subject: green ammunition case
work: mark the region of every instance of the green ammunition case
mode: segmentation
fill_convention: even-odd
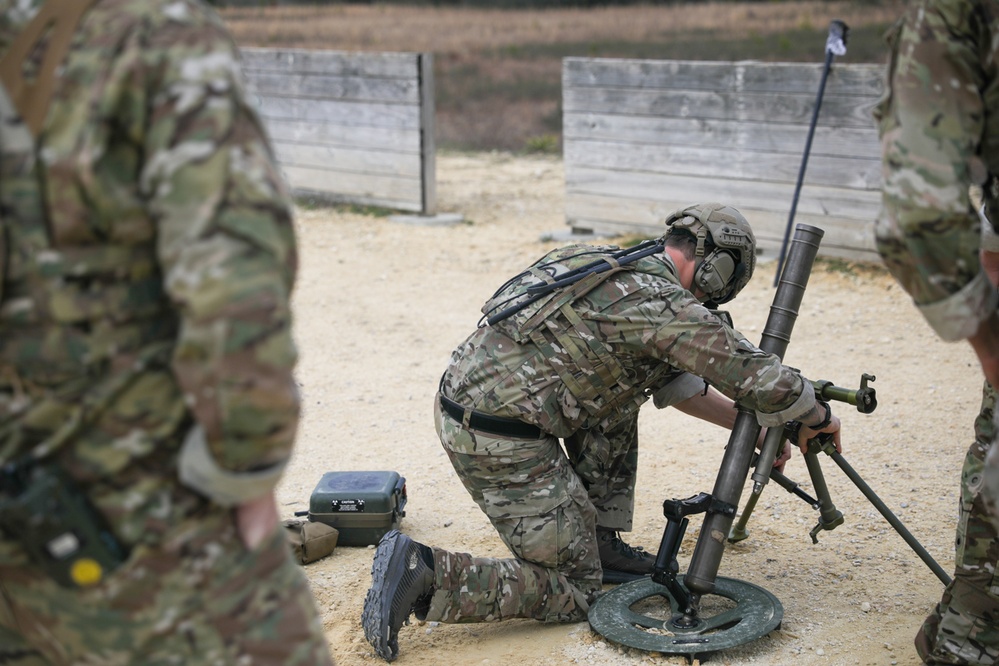
[[[405,479],[395,472],[385,471],[355,471],[351,472],[329,472],[324,474],[310,497],[308,520],[323,523],[339,530],[338,546],[365,546],[375,544],[390,530],[398,528],[407,502]]]

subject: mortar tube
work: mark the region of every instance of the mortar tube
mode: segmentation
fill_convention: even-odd
[[[818,249],[824,232],[819,228],[798,224],[762,336],[760,349],[783,359]],[[760,428],[754,412],[740,408],[719,471],[712,494],[716,501],[735,507],[739,504],[743,485],[748,474]],[[686,588],[695,595],[704,595],[713,591],[727,538],[734,520],[734,511],[727,513],[718,512],[706,514],[684,580]]]

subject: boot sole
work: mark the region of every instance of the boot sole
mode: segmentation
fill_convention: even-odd
[[[602,584],[621,584],[649,577],[652,574],[640,574],[604,569],[602,575]]]
[[[404,558],[400,554],[406,549],[396,549],[402,534],[393,529],[381,539],[376,549],[371,570],[372,582],[365,598],[361,620],[365,636],[378,655],[387,661],[393,661],[398,655],[397,631],[391,630],[391,600],[405,572]],[[393,586],[392,580],[400,581]]]

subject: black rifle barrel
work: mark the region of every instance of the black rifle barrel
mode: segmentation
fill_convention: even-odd
[[[715,500],[733,506],[732,513],[706,513],[684,581],[688,590],[700,596],[713,591],[725,544],[735,517],[734,508],[738,506],[743,488],[751,463],[760,429],[754,412],[740,408],[719,471],[712,494]],[[760,344],[762,350],[783,359],[819,246],[824,233],[822,229],[800,223],[796,228]]]

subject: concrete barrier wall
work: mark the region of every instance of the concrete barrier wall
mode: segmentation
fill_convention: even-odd
[[[241,50],[248,91],[272,138],[281,168],[295,193],[329,201],[372,205],[429,215],[436,214],[434,120],[432,55],[427,53],[353,53],[329,51],[246,48]]]
[[[718,201],[736,206],[751,220],[762,250],[775,251],[783,238],[822,74],[823,65],[745,62],[712,62],[566,58],[563,63],[563,125],[567,223],[575,230],[652,236],[662,231],[662,221],[669,213],[692,202]],[[879,262],[873,242],[873,223],[879,211],[881,182],[879,144],[871,112],[883,89],[883,67],[875,65],[834,64],[828,77],[794,222],[814,225],[826,231],[819,254]]]

